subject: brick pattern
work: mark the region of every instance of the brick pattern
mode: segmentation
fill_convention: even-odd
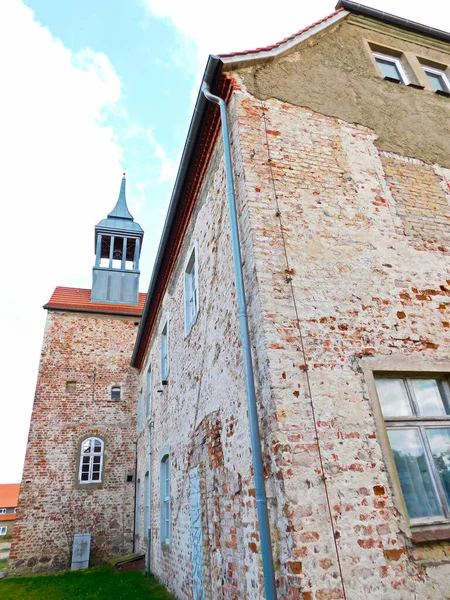
[[[382,160],[387,182],[396,204],[397,213],[401,217],[405,233],[414,237],[417,241],[417,246],[423,245],[427,248],[449,251],[450,245],[450,200],[448,184],[444,176],[438,173],[436,167],[431,166],[414,159],[407,159],[390,154],[382,153]]]
[[[277,469],[274,477],[283,482],[276,502],[289,519],[278,530],[279,574],[280,597],[318,599],[343,597],[334,539],[336,539],[347,597],[446,599],[445,584],[448,568],[444,563],[425,566],[401,531],[401,519],[396,508],[359,360],[372,355],[448,358],[447,300],[450,266],[445,249],[417,243],[416,235],[406,235],[419,195],[416,188],[430,196],[430,223],[438,211],[436,221],[439,231],[448,211],[442,191],[448,183],[448,173],[441,169],[441,183],[432,168],[418,161],[411,163],[404,158],[382,158],[374,144],[375,136],[371,130],[273,100],[261,103],[242,90],[237,91],[239,127],[256,268],[270,376],[272,399],[276,406],[278,432],[272,447]],[[445,557],[437,549],[439,542],[429,549],[429,560]],[[329,494],[331,516],[326,502],[325,483]],[[319,442],[323,459],[323,471],[318,452]]]
[[[134,474],[137,380],[134,370],[128,366],[136,334],[135,317],[116,317],[109,315],[93,315],[49,311],[47,320],[31,422],[14,536],[8,570],[9,574],[56,571],[70,568],[73,534],[91,532],[91,564],[100,563],[111,557],[132,551],[134,482],[126,483],[127,474]],[[103,485],[97,489],[83,489],[77,483],[77,451],[80,440],[89,435],[101,436],[105,443]],[[112,384],[122,385],[122,401],[110,401],[110,388]],[[66,390],[66,381],[76,381],[76,388],[72,391]]]

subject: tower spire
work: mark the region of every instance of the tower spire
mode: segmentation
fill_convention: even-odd
[[[123,173],[118,200],[113,210],[108,214],[108,218],[116,218],[129,219],[134,220],[127,206],[126,197],[126,175],[127,174]]]

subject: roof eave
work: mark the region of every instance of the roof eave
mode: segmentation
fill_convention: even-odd
[[[138,332],[130,365],[137,368],[139,361],[140,347],[143,339],[146,323],[149,313],[152,296],[155,289],[172,226],[182,197],[183,190],[189,174],[191,161],[195,155],[195,151],[202,132],[202,128],[210,104],[202,93],[202,87],[205,82],[212,90],[222,70],[223,62],[218,56],[210,55],[205,70],[199,91],[177,174],[170,202],[149,285],[147,297]]]
[[[142,312],[113,311],[110,311],[92,308],[93,309],[84,308],[80,307],[56,306],[46,304],[42,307],[46,310],[49,310],[67,312],[72,312],[109,315],[126,316],[141,318],[142,316]]]

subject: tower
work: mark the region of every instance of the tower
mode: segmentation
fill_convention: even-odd
[[[91,535],[90,564],[102,563],[112,557],[127,554],[133,550],[135,444],[137,419],[138,377],[130,362],[146,295],[138,293],[139,268],[138,264],[143,233],[141,228],[133,219],[126,205],[124,176],[116,206],[95,228],[97,254],[93,277],[93,289],[57,287],[46,305],[47,317],[19,500],[19,504],[8,570],[10,574],[57,571],[70,568],[73,538],[78,532]]]
[[[107,217],[98,223],[95,228],[96,259],[93,271],[93,280],[91,298],[91,302],[110,302],[116,304],[138,305],[139,269],[139,261],[143,235],[143,231],[139,224],[135,223],[126,203],[126,178],[124,173],[117,202],[114,208]]]

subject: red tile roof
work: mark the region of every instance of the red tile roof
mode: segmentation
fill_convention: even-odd
[[[340,8],[322,19],[308,26],[286,38],[272,45],[264,47],[257,48],[252,50],[248,50],[218,55],[221,57],[231,57],[236,56],[256,53],[264,51],[270,51],[304,33],[309,30],[326,21],[345,9]]]
[[[137,306],[125,304],[119,304],[96,302],[91,302],[90,297],[91,293],[91,289],[60,287],[56,287],[49,301],[43,308],[48,309],[63,310],[81,312],[106,313],[125,315],[134,315],[139,316],[142,314],[147,293],[139,293],[139,300]]]
[[[20,484],[0,484],[0,508],[13,508],[17,507],[18,503],[18,499],[20,487]],[[14,520],[16,517],[16,513],[9,513],[11,514],[0,515],[0,521]]]

